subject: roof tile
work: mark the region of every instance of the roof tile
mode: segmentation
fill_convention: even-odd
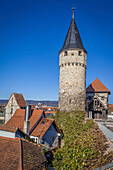
[[[38,145],[35,144],[24,139],[16,138],[13,139],[11,138],[0,137],[0,168],[3,169],[11,170],[18,169],[22,169],[22,166],[24,170],[25,169],[32,169],[41,168],[43,164],[44,166],[46,162],[46,159],[44,155],[42,154],[41,150]],[[23,166],[22,165],[23,162]]]
[[[110,90],[106,88],[104,84],[97,78],[87,87],[86,91],[87,93],[94,92],[108,92],[110,95]]]

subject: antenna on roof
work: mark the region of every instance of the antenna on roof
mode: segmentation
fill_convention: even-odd
[[[74,13],[75,7],[74,4],[72,9],[73,11],[72,17],[74,20]]]

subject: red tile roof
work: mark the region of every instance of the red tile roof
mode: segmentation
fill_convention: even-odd
[[[40,137],[42,138],[47,131],[53,122],[55,128],[57,131],[57,132],[62,134],[62,133],[58,127],[57,126],[54,120],[55,119],[42,118],[38,125],[36,127],[30,135]]]
[[[9,99],[6,105],[7,105],[12,95],[14,94],[16,100],[18,105],[20,106],[18,107],[25,107],[26,105],[25,99],[24,98],[22,94],[16,93],[12,93],[12,94]]]
[[[0,137],[0,169],[5,169],[9,170],[18,169],[36,169],[40,168],[40,169],[44,167],[46,162],[46,158],[45,157],[42,153],[41,150],[38,145],[34,144],[33,143],[23,139],[17,138],[13,138],[15,139],[10,138]]]
[[[108,107],[110,110],[113,110],[113,104],[109,104]]]
[[[0,130],[5,131],[15,132],[19,129],[15,127],[10,127],[2,125],[0,125]]]
[[[8,119],[10,120],[4,125],[11,127],[16,127],[21,129],[22,131],[24,127],[25,113],[25,109],[17,109],[14,114],[11,118],[12,119]]]
[[[25,99],[24,99],[23,95],[18,93],[14,93],[14,95],[19,106],[21,107],[25,107],[26,105]]]
[[[15,113],[11,118],[12,119],[8,119],[10,120],[4,125],[11,127],[10,126],[12,127],[16,127],[21,129],[22,131],[24,128],[25,114],[25,109],[17,109]],[[37,122],[44,112],[42,111],[44,110],[38,110],[34,109],[30,118],[29,117],[30,125],[30,131],[32,128]]]
[[[13,169],[11,170],[16,169],[22,169],[21,159],[21,155],[20,140],[19,138],[15,138],[15,139],[10,138],[0,137],[0,169],[6,169],[8,170]]]
[[[41,117],[43,113],[45,117],[46,117],[46,116],[43,110],[40,110],[34,109],[32,115],[29,119],[30,123],[30,131],[33,127]]]
[[[86,91],[87,93],[94,92],[106,92],[110,94],[110,90],[106,88],[104,84],[97,78],[87,87]]]

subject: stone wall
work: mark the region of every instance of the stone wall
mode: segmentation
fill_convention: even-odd
[[[85,107],[86,91],[86,68],[87,58],[86,60],[87,55],[83,51],[77,50],[69,50],[68,52],[67,50],[67,55],[65,55],[65,52],[62,52],[59,57],[59,66],[60,70],[59,89],[59,107],[61,111],[69,111],[76,110],[85,111]]]
[[[17,103],[16,98],[15,100],[14,93],[10,98],[5,108],[5,123],[12,117],[17,109],[21,109],[20,108]]]

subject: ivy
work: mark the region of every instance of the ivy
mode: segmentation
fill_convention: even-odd
[[[62,148],[57,150],[54,155],[54,159],[53,164],[56,170],[66,170],[87,169],[91,169],[110,162],[113,158],[113,154],[111,153],[104,155],[104,153],[107,147],[105,144],[106,140],[105,136],[102,134],[98,127],[99,126],[92,121],[94,120],[88,120],[85,124],[84,118],[86,113],[82,112],[77,112],[79,111],[69,113],[65,112],[61,112],[57,110],[55,117],[56,122],[60,128],[61,129],[63,130],[64,135],[63,142],[64,144]]]

